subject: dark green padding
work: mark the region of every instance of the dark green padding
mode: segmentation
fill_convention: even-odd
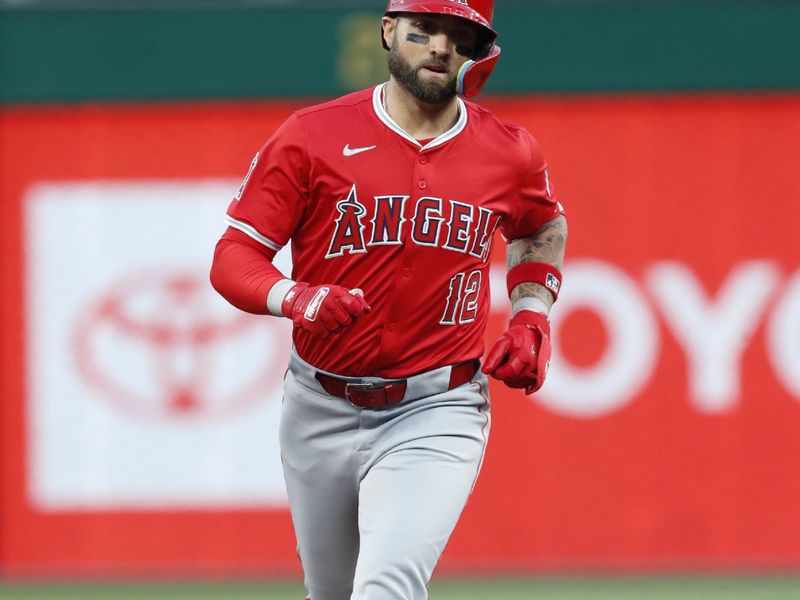
[[[232,9],[112,10],[67,11],[7,9],[0,12],[0,103],[18,103],[64,101],[289,97],[296,96],[332,96],[382,79],[385,75],[385,54],[378,42],[379,9],[270,9],[261,7]],[[486,91],[493,93],[554,92],[729,90],[800,90],[800,3],[788,1],[734,2],[699,0],[674,2],[624,2],[498,3],[496,23],[504,53]]]

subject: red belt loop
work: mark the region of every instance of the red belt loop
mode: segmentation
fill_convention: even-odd
[[[470,382],[476,373],[479,367],[479,362],[476,360],[472,360],[452,366],[448,389],[450,390]]]

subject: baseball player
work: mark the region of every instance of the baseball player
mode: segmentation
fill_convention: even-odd
[[[490,425],[487,375],[533,394],[545,380],[550,353],[548,313],[559,292],[567,223],[551,188],[545,162],[535,139],[523,128],[497,120],[488,111],[463,99],[478,94],[501,54],[492,25],[493,0],[391,0],[381,23],[381,41],[389,53],[390,81],[293,114],[260,150],[226,216],[227,229],[216,247],[211,274],[212,285],[232,304],[248,312],[292,319],[293,347],[285,379],[280,434],[283,469],[306,587],[312,600],[417,600],[425,598],[430,577],[471,492],[482,463]],[[514,312],[508,328],[480,364],[489,309],[489,270],[494,234],[498,226],[507,243],[508,287]],[[286,278],[272,264],[273,255],[291,240],[292,278]]]

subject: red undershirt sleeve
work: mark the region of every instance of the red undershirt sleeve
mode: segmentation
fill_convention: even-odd
[[[254,240],[242,232],[229,227],[218,242],[215,249],[210,275],[211,284],[226,300],[239,309],[254,314],[268,314],[267,297],[269,291],[276,282],[287,278],[271,263],[276,252]]]

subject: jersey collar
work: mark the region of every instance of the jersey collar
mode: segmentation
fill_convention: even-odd
[[[373,107],[376,114],[381,121],[390,129],[422,150],[430,149],[441,145],[452,139],[458,135],[466,128],[468,118],[466,106],[461,97],[457,98],[459,115],[457,120],[453,127],[423,146],[420,142],[410,135],[396,123],[384,108],[382,100],[387,83],[383,83],[375,87],[373,94]]]

